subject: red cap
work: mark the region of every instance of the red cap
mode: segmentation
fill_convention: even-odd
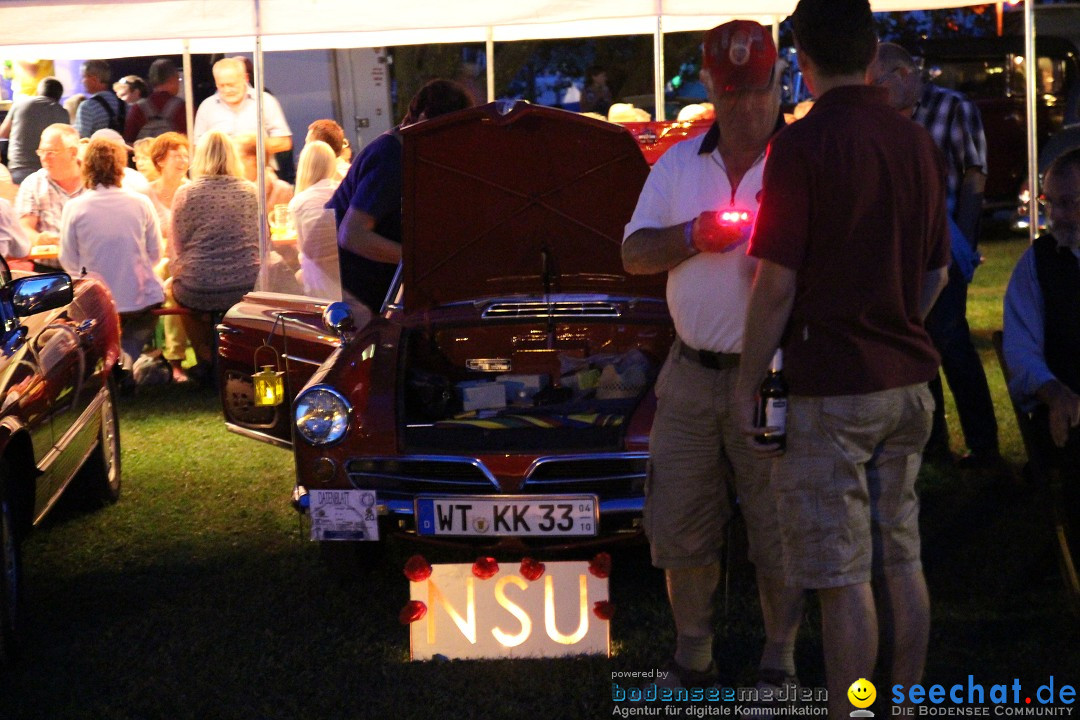
[[[734,20],[715,27],[706,33],[704,41],[704,65],[712,77],[715,91],[722,94],[739,90],[764,89],[769,85],[778,55],[769,30],[756,22],[745,20]]]

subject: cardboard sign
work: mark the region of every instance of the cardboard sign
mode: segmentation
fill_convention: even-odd
[[[608,579],[599,579],[588,572],[588,562],[548,562],[544,575],[531,582],[518,573],[519,565],[515,562],[501,564],[499,573],[485,581],[474,577],[471,564],[434,564],[431,576],[426,581],[410,583],[410,599],[424,602],[428,607],[426,617],[410,624],[411,659],[427,660],[437,655],[458,659],[561,656],[609,653],[609,622],[600,619],[593,613],[594,603],[608,599]]]

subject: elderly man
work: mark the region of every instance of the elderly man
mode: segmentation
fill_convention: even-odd
[[[214,64],[213,71],[217,92],[201,103],[195,116],[193,137],[196,144],[205,133],[213,129],[220,130],[233,137],[258,133],[255,91],[248,83],[245,65],[241,58],[222,58]],[[265,144],[266,152],[270,154],[287,151],[292,148],[291,131],[278,102],[271,94],[263,92],[263,112]]]
[[[1033,411],[1036,422],[1046,428],[1049,441],[1045,446],[1050,461],[1065,471],[1073,513],[1080,509],[1080,433],[1076,429],[1080,420],[1080,260],[1080,149],[1072,149],[1054,161],[1047,173],[1044,189],[1050,232],[1042,234],[1020,258],[1008,284],[1004,304],[1004,347],[1006,363],[1011,375],[1009,391],[1025,410]]]
[[[892,616],[894,635],[890,682],[909,687],[922,679],[929,634],[929,599],[921,564],[916,479],[934,405],[926,383],[937,373],[938,357],[922,322],[947,278],[948,244],[943,162],[927,131],[889,106],[884,89],[866,85],[866,72],[877,51],[873,15],[868,0],[800,0],[791,19],[800,68],[816,102],[807,115],[773,139],[763,181],[761,205],[748,252],[759,261],[746,315],[745,339],[735,401],[747,435],[761,434],[752,421],[756,395],[776,349],[782,345],[790,396],[787,404],[786,451],[774,445],[754,445],[775,456],[770,479],[780,518],[785,578],[790,585],[815,589],[820,600],[830,718],[846,717],[851,710],[845,693],[854,680],[873,677],[878,647],[878,608],[870,578],[879,577],[882,607]]]
[[[38,84],[37,96],[18,99],[0,126],[0,138],[10,137],[8,153],[10,170],[13,182],[20,183],[29,175],[42,167],[37,151],[42,132],[47,127],[55,123],[68,123],[68,113],[59,103],[64,90],[61,82],[56,77],[46,77]]]
[[[43,167],[28,176],[20,186],[15,203],[15,211],[17,218],[32,246],[58,243],[63,206],[70,200],[80,195],[84,190],[78,157],[79,139],[78,131],[70,125],[59,123],[48,126],[42,133],[37,151]],[[53,270],[61,267],[56,260],[35,261],[36,269]]]
[[[118,98],[111,88],[111,69],[105,60],[90,60],[83,64],[81,71],[81,79],[88,95],[87,99],[79,107],[76,113],[75,126],[81,137],[88,138],[98,129],[109,128],[122,132],[126,117],[126,104]]]
[[[902,46],[881,42],[869,73],[870,82],[889,90],[889,104],[927,129],[946,160],[948,199],[953,223],[952,254],[948,283],[926,319],[926,327],[941,357],[942,370],[952,392],[969,454],[960,458],[958,467],[1001,471],[1005,465],[1000,455],[994,409],[984,370],[972,342],[966,315],[967,289],[979,258],[975,251],[986,174],[986,143],[978,107],[960,93],[924,81],[912,56]],[[927,449],[928,458],[947,462],[951,460],[941,380],[937,377],[929,385],[935,399],[934,423]]]
[[[148,75],[153,91],[148,97],[138,100],[129,108],[123,134],[126,142],[132,144],[138,139],[146,137],[155,137],[169,131],[173,131],[186,134],[186,116],[184,102],[178,96],[180,89],[180,74],[175,64],[167,58],[161,58],[154,61],[150,67]]]
[[[760,664],[759,685],[782,686],[794,681],[793,650],[802,608],[802,588],[784,586],[775,504],[769,492],[769,464],[755,457],[741,433],[731,400],[744,340],[743,321],[756,261],[744,254],[751,221],[738,228],[723,228],[715,220],[719,210],[756,211],[769,139],[782,127],[776,53],[769,30],[752,21],[736,20],[706,33],[701,77],[716,108],[716,123],[705,136],[680,142],[661,157],[651,171],[626,232],[621,254],[628,272],[646,274],[667,272],[667,301],[678,334],[655,387],[658,405],[651,435],[649,481],[646,486],[645,523],[654,565],[664,570],[676,631],[676,646],[668,680],[685,687],[716,684],[718,675],[713,659],[714,597],[720,575],[720,553],[735,494],[746,521],[764,619],[766,643]]]

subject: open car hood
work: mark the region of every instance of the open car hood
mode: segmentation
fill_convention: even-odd
[[[634,276],[623,270],[620,253],[622,236],[649,170],[638,144],[624,128],[561,110],[525,104],[492,103],[413,125],[403,131],[404,163],[403,220],[403,274],[405,311],[416,312],[451,303],[493,296],[559,293],[597,293],[664,298],[664,275]]]

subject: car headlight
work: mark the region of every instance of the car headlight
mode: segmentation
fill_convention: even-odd
[[[352,407],[339,392],[328,386],[314,386],[301,394],[295,403],[294,418],[297,431],[302,438],[313,445],[325,445],[338,441],[346,432]]]

